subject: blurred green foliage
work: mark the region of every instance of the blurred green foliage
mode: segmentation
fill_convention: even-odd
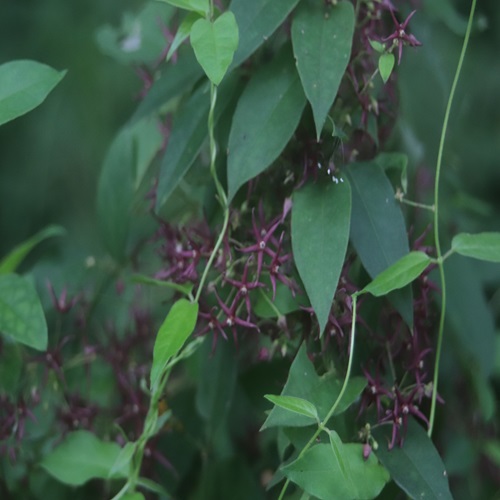
[[[120,64],[100,51],[95,36],[103,25],[119,25],[125,11],[137,11],[144,3],[133,0],[90,1],[76,0],[2,0],[0,23],[0,64],[15,59],[35,59],[59,70],[68,69],[68,75],[40,108],[0,128],[0,257],[48,223],[58,223],[68,228],[69,237],[43,245],[44,255],[57,250],[63,254],[55,265],[63,267],[63,261],[81,259],[94,252],[104,253],[98,235],[95,211],[97,178],[107,150],[118,129],[133,113],[142,84],[131,67]],[[461,231],[499,231],[500,212],[500,3],[496,0],[485,0],[479,3],[475,26],[451,118],[445,150],[441,206],[444,240]],[[465,293],[456,307],[466,314],[466,306],[493,312],[493,323],[483,315],[473,326],[488,330],[488,335],[468,336],[450,321],[449,329],[457,329],[456,335],[446,337],[442,370],[444,405],[439,418],[439,441],[457,498],[479,498],[482,493],[480,466],[481,440],[498,433],[498,408],[500,377],[500,349],[498,326],[500,322],[500,267],[492,264],[468,262],[466,266],[456,265],[452,267],[456,280],[471,293],[470,301]],[[465,29],[468,1],[425,0],[412,21],[412,31],[423,44],[422,48],[405,52],[398,74],[401,112],[390,145],[409,154],[409,198],[425,203],[431,201],[432,185],[443,114]],[[467,343],[484,342],[475,349],[491,354],[493,335],[496,335],[496,357],[487,370],[495,383],[490,385],[480,382],[473,363],[456,364]],[[418,236],[428,223],[428,213],[407,210],[409,225]],[[474,394],[475,411],[464,407],[472,398],[458,399],[455,385],[461,384]],[[466,410],[469,420],[455,417]],[[453,294],[450,307],[453,315]]]
[[[43,105],[29,114],[4,126],[0,132],[0,255],[4,254],[17,243],[23,240],[51,221],[60,223],[70,230],[70,241],[88,245],[96,241],[95,218],[95,196],[97,177],[105,153],[117,128],[125,121],[135,104],[135,97],[141,86],[132,68],[120,65],[100,52],[95,39],[96,29],[107,23],[117,24],[124,9],[136,9],[140,3],[132,1],[77,1],[51,0],[40,2],[25,0],[7,0],[2,3],[0,22],[0,63],[16,59],[31,59],[43,62],[59,70],[68,69],[67,77]]]

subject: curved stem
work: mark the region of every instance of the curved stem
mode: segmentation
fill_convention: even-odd
[[[296,460],[300,459],[314,443],[322,431],[326,430],[326,425],[335,412],[343,397],[350,379],[354,354],[355,336],[356,331],[355,328],[357,312],[357,294],[352,295],[352,312],[353,310],[349,354],[349,359],[346,373],[341,390],[338,396],[324,419],[318,424],[318,428],[304,447],[299,454]],[[291,480],[287,479],[282,489],[278,500],[282,500],[283,499],[289,484]]]
[[[217,147],[214,134],[215,124],[214,114],[217,97],[217,87],[211,82],[211,95],[210,106],[208,118],[209,146],[210,146],[210,171],[216,187],[218,198],[224,212],[223,224],[217,240],[203,272],[194,300],[197,303],[202,291],[209,272],[216,257],[219,249],[222,244],[229,222],[229,208],[226,194],[218,178],[216,170]]]
[[[439,324],[438,337],[434,370],[434,374],[432,398],[428,434],[430,438],[432,435],[435,418],[439,373],[439,369],[444,331],[444,327],[446,311],[446,285],[442,255],[439,237],[439,188],[444,146],[449,120],[451,109],[469,40],[476,4],[476,0],[472,0],[468,23],[458,64],[456,70],[447,104],[442,128],[437,160],[434,194],[434,235],[438,264],[442,297],[442,303]]]

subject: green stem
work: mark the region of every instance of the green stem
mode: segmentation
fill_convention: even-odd
[[[214,134],[215,124],[215,120],[214,115],[217,98],[217,87],[211,82],[210,105],[208,120],[209,143],[210,151],[210,171],[216,187],[218,198],[224,213],[223,225],[213,250],[203,272],[194,300],[198,302],[209,272],[220,248],[229,223],[229,208],[225,192],[218,178],[216,170],[217,147]]]
[[[355,337],[356,332],[355,328],[357,313],[357,294],[352,295],[352,312],[353,310],[350,342],[350,348],[348,364],[346,373],[341,390],[338,396],[324,419],[318,424],[318,428],[299,454],[296,460],[300,460],[308,450],[316,441],[321,432],[326,429],[326,425],[335,412],[343,397],[350,379],[354,355]],[[291,480],[287,479],[282,489],[278,500],[282,500],[283,499],[289,484]]]
[[[476,0],[472,0],[466,33],[447,104],[442,128],[437,160],[434,195],[434,234],[440,279],[440,283],[442,296],[442,303],[439,324],[438,337],[434,370],[434,374],[432,398],[429,422],[428,436],[431,437],[433,431],[435,418],[438,386],[440,360],[444,333],[444,327],[446,311],[446,286],[442,254],[439,237],[439,188],[443,153],[445,141],[451,109],[469,40],[476,4]]]

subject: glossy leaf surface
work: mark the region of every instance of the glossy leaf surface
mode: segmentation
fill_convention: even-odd
[[[296,192],[293,197],[292,220],[292,245],[295,263],[319,323],[321,334],[325,327],[344,262],[349,236],[351,209],[351,192],[349,184],[346,179],[343,183],[311,184]]]

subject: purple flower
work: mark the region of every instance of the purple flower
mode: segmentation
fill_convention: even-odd
[[[247,261],[244,267],[243,273],[240,281],[224,276],[224,281],[229,283],[237,289],[237,292],[234,301],[237,302],[241,299],[245,301],[247,313],[247,320],[249,320],[251,313],[251,303],[249,295],[249,292],[254,289],[266,286],[262,283],[258,282],[258,278],[254,281],[248,282],[248,270],[252,259],[252,255]]]
[[[234,299],[229,307],[222,301],[215,290],[215,294],[218,302],[226,317],[225,321],[223,324],[224,327],[229,327],[231,330],[236,344],[237,342],[237,338],[236,325],[242,326],[246,328],[259,330],[258,326],[254,324],[247,320],[240,319],[237,315],[238,301]]]
[[[80,296],[76,296],[69,300],[68,300],[66,287],[65,287],[58,298],[56,294],[52,284],[50,281],[47,281],[47,287],[54,307],[59,313],[64,314],[70,311],[75,305],[79,300]]]
[[[255,219],[255,212],[252,212],[252,231],[255,242],[254,244],[239,250],[244,253],[253,253],[257,254],[257,265],[256,280],[259,279],[263,263],[264,256],[267,255],[273,258],[276,252],[271,249],[269,245],[272,243],[275,247],[279,244],[274,234],[274,233],[282,221],[281,216],[267,224],[264,223],[262,212],[262,206],[259,207],[260,221],[260,230]]]
[[[391,15],[396,28],[394,32],[390,36],[383,39],[384,42],[392,42],[389,48],[390,51],[394,47],[398,47],[398,64],[400,64],[402,56],[403,45],[408,45],[414,47],[423,45],[413,35],[406,33],[407,26],[410,20],[416,12],[415,10],[410,13],[403,23],[399,23],[394,14],[394,10],[391,10]]]
[[[391,422],[393,427],[391,441],[389,444],[389,450],[393,448],[397,443],[400,447],[403,445],[408,423],[408,419],[410,415],[414,416],[425,422],[428,427],[429,423],[427,418],[419,409],[414,400],[418,394],[420,387],[418,386],[405,396],[396,386],[395,391],[394,405],[392,409],[386,411],[386,415],[380,422]]]

